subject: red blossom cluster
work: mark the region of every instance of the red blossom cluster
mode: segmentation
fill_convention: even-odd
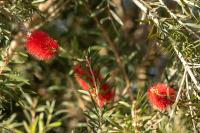
[[[153,86],[149,88],[147,93],[148,99],[150,103],[153,107],[153,108],[158,110],[160,111],[164,111],[166,108],[174,103],[176,97],[175,94],[175,90],[173,88],[169,88],[167,85],[160,83],[156,83],[158,84],[154,84]]]
[[[75,76],[75,78],[77,82],[82,88],[83,90],[88,91],[90,88],[90,92],[93,94],[94,94],[98,91],[96,89],[95,91],[94,79],[93,81],[92,75],[89,70],[89,68],[84,68],[80,65],[76,65],[74,68]],[[100,88],[98,92],[98,94],[96,94],[96,103],[99,107],[103,107],[105,104],[105,103],[113,100],[115,94],[113,89],[111,87],[106,81]],[[95,80],[101,82],[103,79],[100,74],[99,76],[96,71],[93,71],[94,77],[95,75]]]
[[[59,46],[56,41],[52,38],[46,33],[42,31],[36,31],[34,32],[33,32],[29,35],[25,44],[25,46],[27,50],[27,52],[36,58],[40,60],[51,60],[55,55],[57,51]]]

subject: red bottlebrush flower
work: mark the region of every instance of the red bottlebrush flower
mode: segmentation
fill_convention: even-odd
[[[75,77],[75,78],[77,82],[82,88],[84,90],[88,91],[90,89],[90,85],[88,83],[89,81],[91,85],[92,83],[93,85],[92,76],[90,76],[90,74],[88,70],[84,70],[80,65],[78,65],[74,67]]]
[[[175,90],[173,88],[169,88],[167,85],[160,83],[156,83],[158,84],[154,84],[153,86],[149,88],[147,93],[148,99],[150,103],[153,107],[153,108],[158,110],[160,111],[164,111],[166,108],[174,103],[176,97],[175,94]]]
[[[94,90],[95,88],[94,89],[94,84],[91,73],[90,74],[89,68],[85,68],[85,69],[80,66],[81,65],[77,65],[74,67],[75,77],[75,78],[77,82],[82,88],[84,90],[89,91],[87,90],[91,89],[91,93],[94,94],[95,94],[96,90]],[[103,107],[104,106],[106,102],[112,101],[114,97],[114,91],[106,81],[101,87],[98,93],[97,95],[96,93],[96,103],[99,107]],[[97,81],[102,82],[100,81],[104,79],[100,76],[102,75],[97,75],[97,72],[93,71],[94,75]]]
[[[55,55],[57,51],[59,46],[56,41],[52,38],[46,33],[41,31],[36,31],[32,33],[31,33],[29,37],[28,37],[26,42],[25,45],[26,48],[29,54],[33,55],[35,57],[40,60],[48,60],[52,59]]]

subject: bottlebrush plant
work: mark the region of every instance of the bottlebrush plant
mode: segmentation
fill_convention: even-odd
[[[157,83],[155,84],[149,88],[147,93],[148,97],[150,103],[153,107],[154,108],[159,110],[162,111],[166,110],[166,108],[174,103],[176,97],[175,92],[175,90],[171,88],[170,88],[166,85],[161,83]]]
[[[96,72],[98,71],[95,71],[91,68],[90,63],[89,65],[86,61],[81,64],[86,63],[85,65],[86,65],[85,67],[80,65],[76,65],[74,68],[75,76],[75,78],[77,82],[85,91],[89,91],[90,94],[93,95],[95,100],[96,100],[96,104],[100,107],[102,107],[108,102],[113,100],[114,98],[114,90],[109,84],[109,83],[104,80],[101,75]]]
[[[33,32],[29,35],[25,44],[26,50],[27,48],[28,53],[32,55],[40,60],[48,60],[52,59],[55,55],[59,47],[56,41],[50,37],[49,36],[48,34],[42,31],[35,31]]]
[[[199,82],[200,72],[200,34],[199,36],[200,2],[196,0],[77,0],[0,0],[0,107],[0,132],[5,133],[69,133],[136,133],[145,132],[188,133],[192,132],[196,133],[200,132],[200,115],[199,111],[200,107],[200,86]]]

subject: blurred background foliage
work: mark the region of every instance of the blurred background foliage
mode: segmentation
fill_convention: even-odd
[[[98,0],[0,0],[0,51],[1,55],[0,66],[0,132],[5,133],[10,133],[14,132],[21,133],[25,132],[30,133],[60,133],[73,132],[71,133],[104,132],[128,133],[135,132],[156,132],[179,133],[200,132],[199,109],[199,95],[200,57],[199,52],[200,48],[199,21],[200,4],[199,0]],[[115,100],[99,110],[96,106],[75,81],[73,69],[74,65],[83,60],[88,53],[91,58],[91,66],[98,67],[103,76],[110,75],[108,80],[115,90]],[[52,61],[39,61],[27,54],[24,45],[28,33],[37,30],[41,30],[45,31],[58,42],[60,46],[58,54]],[[156,82],[161,82],[165,83],[179,91],[175,104],[172,109],[165,112],[159,112],[152,109],[147,102],[146,93],[147,88]]]

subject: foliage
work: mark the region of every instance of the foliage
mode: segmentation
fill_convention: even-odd
[[[199,119],[199,97],[200,56],[199,52],[200,48],[199,22],[200,14],[200,2],[196,0],[122,0],[120,1],[110,0],[20,0],[0,0],[0,52],[1,56],[0,61],[0,131],[6,133],[15,132],[40,133],[51,132],[55,133],[74,132],[95,132],[99,133],[108,132],[124,133],[139,132],[165,132],[169,133],[188,132],[200,132]],[[40,61],[28,54],[24,45],[30,33],[39,30],[44,31],[59,44],[59,49],[57,54],[54,59],[47,61]],[[176,90],[176,99],[173,105],[161,112],[152,108],[149,104],[146,95],[147,90],[154,83],[163,83]],[[82,90],[80,85],[76,82],[74,68],[77,63],[83,65],[89,66],[91,76],[94,70],[98,70],[99,75],[102,75],[103,79],[93,78],[93,84],[88,91]],[[115,97],[113,102],[106,102],[106,106],[100,107],[96,103],[96,97],[104,83],[109,83],[115,91]],[[95,93],[90,92],[95,89]],[[87,80],[84,81],[89,84]]]

